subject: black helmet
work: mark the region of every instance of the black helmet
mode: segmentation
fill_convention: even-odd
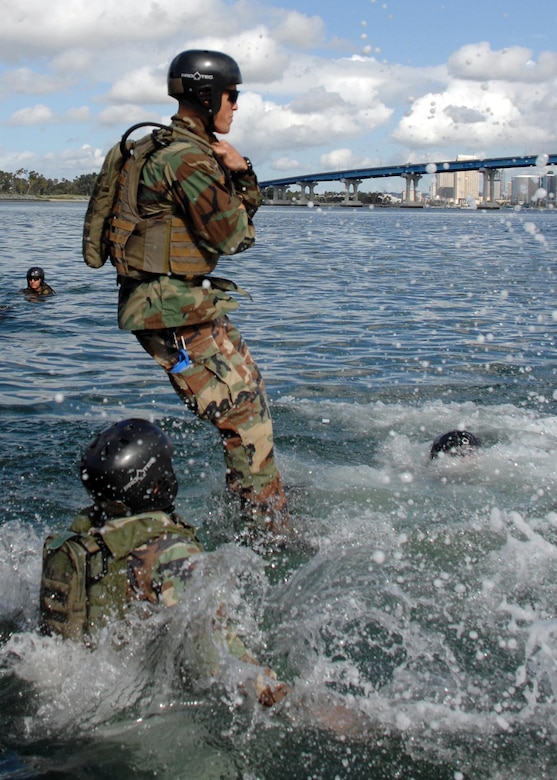
[[[441,453],[452,456],[464,456],[469,454],[476,448],[481,446],[480,440],[473,434],[464,430],[452,430],[436,438],[431,446],[430,457],[432,459],[436,458]]]
[[[118,422],[99,434],[87,448],[81,460],[80,469],[83,484],[94,498],[102,502],[120,501],[133,512],[141,512],[153,509],[167,510],[171,509],[177,493],[178,485],[172,465],[172,443],[166,434],[154,424],[142,419],[134,418]]]
[[[205,50],[188,50],[177,55],[171,62],[168,73],[168,93],[171,97],[194,106],[203,116],[213,117],[220,109],[223,90],[228,87],[242,83],[242,79],[239,67],[235,60],[223,53]]]
[[[40,267],[32,267],[28,269],[26,277],[28,282],[32,279],[39,279],[44,282],[45,276],[44,270]]]

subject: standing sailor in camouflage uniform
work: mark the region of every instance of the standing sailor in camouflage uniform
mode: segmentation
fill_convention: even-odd
[[[121,183],[109,235],[111,258],[119,273],[119,327],[133,332],[144,349],[167,371],[170,382],[181,399],[195,414],[217,426],[224,449],[227,487],[240,498],[249,526],[283,533],[289,526],[286,500],[273,452],[273,429],[263,380],[244,340],[226,316],[239,305],[228,293],[241,291],[233,282],[208,275],[214,270],[221,255],[234,255],[248,249],[256,239],[252,219],[260,204],[261,195],[251,163],[231,145],[213,134],[228,134],[237,105],[237,86],[242,80],[237,62],[220,52],[190,50],[177,55],[168,68],[168,94],[179,101],[177,114],[172,118],[173,140],[150,155],[142,168],[137,191],[137,211],[142,219],[130,235],[123,215],[132,196],[129,183]]]

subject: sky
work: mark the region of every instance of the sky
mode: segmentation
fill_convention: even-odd
[[[244,79],[233,126],[227,139],[252,161],[260,180],[361,167],[452,160],[460,153],[484,157],[557,154],[557,0],[228,0],[0,0],[0,171],[33,171],[57,180],[98,171],[107,151],[130,125],[140,121],[168,122],[177,104],[165,94],[168,65],[176,53],[194,47],[227,52],[238,61]]]

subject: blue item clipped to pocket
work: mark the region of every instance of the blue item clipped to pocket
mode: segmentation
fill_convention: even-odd
[[[172,368],[167,369],[169,374],[180,374],[191,366],[191,362],[190,357],[186,351],[186,344],[183,335],[180,339],[182,346],[178,348],[178,339],[174,335],[174,339],[176,343],[176,347],[178,350],[178,357]]]
[[[184,347],[178,350],[178,359],[174,366],[170,370],[169,368],[169,373],[179,373],[187,369],[191,365],[191,361],[187,352]]]

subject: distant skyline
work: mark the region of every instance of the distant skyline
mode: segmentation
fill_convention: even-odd
[[[166,96],[166,71],[174,54],[189,47],[224,50],[238,60],[243,76],[239,106],[229,140],[252,159],[261,180],[330,170],[453,159],[460,153],[483,157],[556,153],[557,51],[554,40],[557,17],[556,0],[466,0],[422,0],[297,1],[162,0],[152,3],[69,0],[24,0],[16,5],[0,0],[2,19],[0,30],[0,170],[34,170],[50,178],[69,178],[99,170],[106,151],[132,123],[145,120],[168,121],[176,104]]]

